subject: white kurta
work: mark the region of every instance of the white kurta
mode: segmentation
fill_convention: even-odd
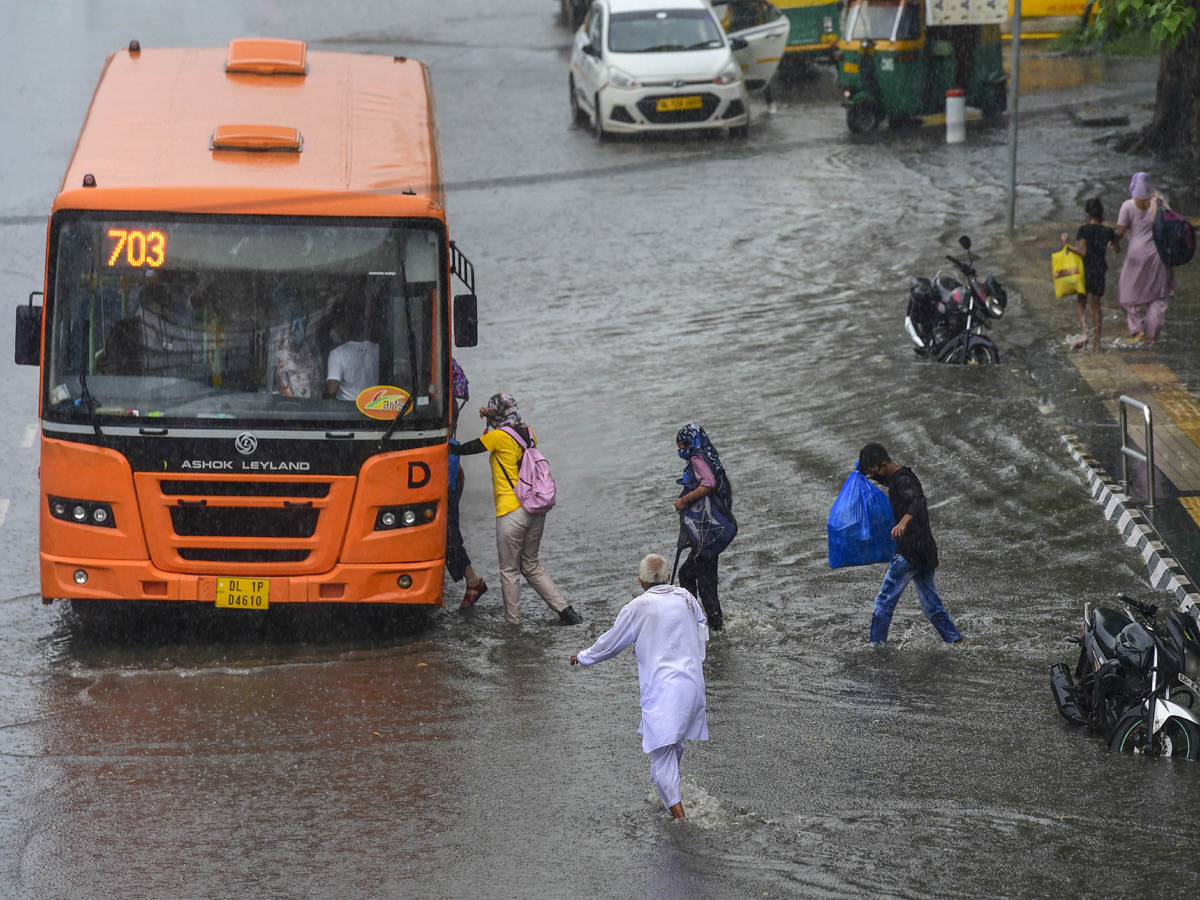
[[[708,636],[707,623],[701,604],[685,589],[668,585],[658,585],[651,588],[622,608],[611,629],[599,637],[592,647],[578,654],[578,663],[586,667],[612,658],[633,643],[638,664],[642,718],[638,731],[643,737],[643,751],[647,753],[683,740],[707,740],[705,686],[702,668]]]

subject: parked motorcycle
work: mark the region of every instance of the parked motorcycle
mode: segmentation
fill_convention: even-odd
[[[1065,664],[1059,663],[1051,667],[1051,686],[1057,708],[1066,720],[1086,726],[1106,736],[1111,751],[1194,760],[1200,757],[1200,721],[1193,710],[1200,692],[1200,627],[1194,609],[1169,611],[1160,625],[1156,620],[1159,607],[1122,596],[1123,610],[1085,605],[1081,637],[1069,639],[1081,647],[1073,677]]]
[[[969,364],[995,364],[999,362],[999,351],[994,342],[980,332],[985,328],[990,328],[992,320],[1001,318],[1007,305],[1007,294],[998,280],[991,275],[980,279],[973,264],[970,237],[963,235],[958,242],[967,252],[967,261],[951,256],[946,257],[966,279],[965,284],[953,273],[940,268],[933,279],[915,278],[911,281],[905,328],[916,347],[917,354],[942,362]]]

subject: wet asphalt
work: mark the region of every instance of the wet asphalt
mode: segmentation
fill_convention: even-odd
[[[757,103],[749,141],[698,138],[597,142],[568,123],[566,78],[569,37],[549,0],[524,0],[481,11],[473,3],[211,4],[166,12],[148,1],[24,5],[0,41],[3,94],[12,125],[0,133],[0,232],[6,243],[0,286],[14,305],[41,285],[45,218],[105,54],[137,36],[145,46],[218,44],[249,33],[305,38],[318,48],[405,54],[428,62],[437,94],[452,235],[477,268],[481,346],[459,352],[476,400],[502,389],[514,393],[553,465],[561,497],[548,522],[541,560],[587,623],[563,629],[527,588],[520,630],[502,624],[486,468],[468,461],[463,514],[467,547],[492,589],[468,616],[454,611],[461,588],[447,584],[447,607],[420,623],[339,616],[134,617],[96,635],[37,597],[36,373],[7,368],[0,565],[0,898],[459,897],[1150,897],[1197,887],[1195,803],[1200,767],[1109,756],[1100,741],[1063,725],[1049,697],[1047,665],[1067,657],[1083,604],[1124,592],[1153,599],[1141,564],[1090,502],[1052,416],[1065,381],[1055,316],[1018,295],[992,333],[1003,352],[1000,367],[966,370],[918,363],[901,326],[908,277],[932,274],[962,232],[972,235],[984,273],[1035,264],[1030,244],[1074,221],[1083,197],[1103,189],[1115,211],[1127,173],[1154,161],[1114,154],[1050,103],[1022,129],[1017,238],[1004,235],[1005,126],[973,126],[967,145],[948,148],[931,129],[849,137],[829,70],[778,90],[774,116]],[[689,825],[672,826],[653,796],[638,736],[636,666],[625,656],[586,672],[566,666],[633,595],[638,558],[674,547],[675,431],[688,420],[704,424],[735,481],[741,534],[721,562],[721,590],[729,628],[711,642],[707,666],[710,742],[690,745],[682,763]],[[900,602],[888,648],[869,649],[865,634],[882,567],[829,571],[823,525],[831,502],[865,441],[879,440],[923,478],[943,558],[937,583],[967,645],[943,646],[910,594]],[[1154,81],[1145,64],[1052,60],[1041,79],[1062,97]],[[1166,185],[1191,184],[1189,172],[1164,170]],[[0,316],[0,340],[11,343],[11,320]]]

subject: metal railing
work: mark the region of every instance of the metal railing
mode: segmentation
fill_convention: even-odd
[[[1155,509],[1155,478],[1152,412],[1149,406],[1122,394],[1119,400],[1119,422],[1122,444],[1121,448],[1122,484],[1124,491],[1128,496],[1130,484],[1128,460],[1132,459],[1145,464],[1148,500],[1144,508]],[[1145,428],[1145,450],[1144,454],[1129,445],[1128,436],[1128,406],[1141,411]]]

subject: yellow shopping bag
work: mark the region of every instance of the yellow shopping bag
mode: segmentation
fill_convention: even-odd
[[[1052,268],[1056,297],[1061,297],[1079,294],[1086,294],[1086,290],[1082,258],[1074,251],[1064,244],[1064,248],[1052,255]]]

